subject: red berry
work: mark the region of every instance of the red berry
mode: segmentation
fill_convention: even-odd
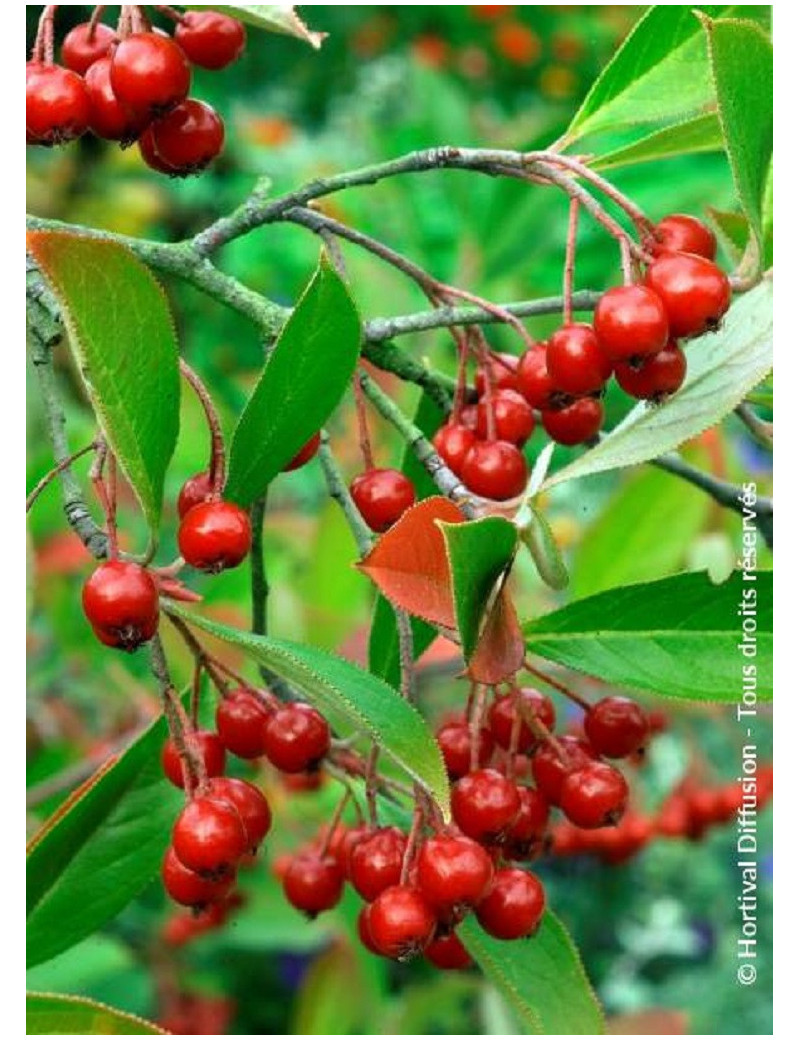
[[[479,438],[486,439],[489,435],[489,420],[488,413],[491,408],[494,418],[495,439],[520,446],[528,440],[535,428],[535,420],[532,410],[520,393],[513,389],[503,389],[495,392],[493,396],[484,396],[478,404],[476,432]]]
[[[504,854],[510,859],[523,860],[530,858],[544,837],[549,817],[550,804],[539,789],[519,786],[518,791],[521,802],[520,812],[512,825],[507,832],[503,847]]]
[[[558,389],[569,395],[581,396],[602,390],[612,373],[612,365],[599,343],[592,326],[584,323],[574,323],[562,327],[553,334],[546,347],[546,363],[548,372]]]
[[[731,301],[731,285],[725,273],[711,261],[703,257],[685,253],[673,253],[658,257],[648,269],[645,278],[646,283],[661,299],[668,316],[671,335],[676,338],[693,336],[717,328]]]
[[[181,554],[189,565],[212,574],[237,566],[249,552],[251,544],[251,525],[248,513],[235,504],[222,501],[210,501],[194,506],[183,518],[178,533],[178,543]]]
[[[374,831],[357,843],[350,853],[349,862],[349,879],[360,896],[370,903],[384,890],[399,883],[407,840],[406,835],[396,827],[385,827]]]
[[[488,720],[493,739],[501,747],[506,750],[510,749],[515,716],[517,712],[517,697],[524,700],[527,714],[535,716],[548,730],[552,731],[555,725],[555,710],[551,699],[534,688],[524,688],[517,691],[517,695],[510,694],[497,698],[490,709]],[[530,729],[523,714],[517,742],[517,750],[522,753],[529,751],[540,743],[541,737]]]
[[[93,64],[107,55],[115,37],[115,31],[101,22],[92,27],[88,21],[77,25],[67,33],[62,43],[61,58],[64,66],[80,75],[84,75]]]
[[[224,772],[226,755],[225,748],[216,733],[206,730],[197,730],[191,735],[204,764],[206,772],[209,777],[219,776]],[[162,748],[161,761],[163,771],[168,780],[176,787],[183,788],[183,774],[180,756],[174,743],[171,739],[166,741]]]
[[[188,93],[191,79],[190,67],[182,50],[170,37],[153,32],[143,32],[130,35],[121,40],[112,55],[111,82],[114,93],[121,103],[137,111],[145,111],[154,117],[160,116],[185,99]]]
[[[468,837],[440,834],[426,840],[421,847],[417,861],[417,884],[425,900],[439,914],[449,914],[454,911],[458,914],[478,903],[485,895],[494,873],[492,860],[483,847]]]
[[[246,832],[239,813],[233,805],[216,797],[200,795],[188,803],[177,818],[173,830],[173,845],[180,862],[189,869],[204,875],[222,876],[234,868],[248,848]]]
[[[505,441],[477,442],[470,450],[465,459],[461,476],[468,489],[478,495],[491,500],[504,501],[518,496],[525,490],[528,477],[527,465],[524,457],[517,447]]]
[[[450,470],[458,476],[461,475],[466,455],[475,443],[477,438],[474,432],[467,427],[454,422],[449,422],[438,430],[433,438],[433,444],[436,450]]]
[[[368,912],[368,927],[374,946],[385,956],[403,961],[409,959],[424,950],[433,938],[436,925],[436,916],[418,890],[406,885],[397,885],[382,892],[374,902],[370,904]]]
[[[178,516],[182,520],[191,508],[207,501],[212,493],[212,484],[210,475],[206,470],[192,476],[185,482],[180,491],[177,503]]]
[[[254,759],[264,754],[264,725],[271,715],[271,711],[250,691],[244,688],[239,688],[230,692],[219,704],[216,711],[216,725],[220,740],[228,751],[243,759]]]
[[[467,774],[454,785],[451,792],[451,805],[454,819],[459,828],[469,837],[484,844],[500,843],[513,823],[520,809],[520,798],[516,785],[494,769],[481,769]]]
[[[547,742],[536,751],[532,760],[532,772],[538,788],[549,802],[554,805],[559,805],[564,780],[570,772],[587,764],[595,759],[595,752],[588,742],[575,736],[567,735],[555,739],[555,744]]]
[[[620,387],[628,394],[637,399],[659,402],[679,389],[684,380],[687,368],[686,359],[680,347],[673,341],[669,341],[666,347],[656,354],[646,357],[635,367],[625,363],[616,365],[614,371]]]
[[[312,706],[295,702],[287,705],[275,711],[266,722],[263,730],[264,752],[272,764],[281,771],[289,773],[299,773],[314,768],[327,753],[330,746],[330,729],[324,717]]]
[[[348,828],[340,841],[333,850],[343,874],[348,880],[351,876],[350,869],[352,852],[360,842],[374,833],[373,829],[368,824],[361,824],[354,827]]]
[[[359,938],[363,946],[372,953],[381,956],[381,952],[374,943],[369,927],[369,905],[365,905],[360,908],[357,920],[357,927]]]
[[[441,970],[459,970],[469,967],[472,963],[472,958],[455,932],[449,932],[433,939],[424,950],[424,958]]]
[[[584,718],[584,729],[587,737],[597,754],[613,758],[623,758],[642,750],[647,742],[650,731],[648,715],[639,704],[628,698],[620,696],[607,696],[588,709]]]
[[[300,468],[316,455],[321,441],[320,433],[318,432],[312,436],[312,437],[289,462],[283,468],[283,472],[289,472]]]
[[[413,483],[402,472],[389,468],[374,468],[356,477],[350,485],[350,492],[357,508],[371,530],[381,533],[387,530],[414,504],[416,495]]]
[[[162,865],[162,880],[167,894],[177,903],[199,909],[209,904],[218,902],[226,896],[235,882],[235,875],[231,873],[218,879],[210,879],[188,869],[180,860],[176,854],[174,849],[171,845],[167,850]]]
[[[477,404],[470,404],[461,408],[457,417],[457,422],[474,432],[477,427]]]
[[[175,175],[175,170],[163,161],[158,154],[155,147],[152,129],[152,126],[148,126],[141,135],[138,140],[138,146],[142,158],[149,167],[158,172],[171,176]]]
[[[343,890],[344,880],[335,858],[329,855],[321,856],[316,852],[307,852],[296,856],[292,859],[283,877],[283,887],[287,900],[296,908],[312,919],[321,912],[332,908],[339,902]]]
[[[242,23],[223,14],[210,12],[185,12],[175,29],[174,37],[192,64],[210,70],[219,70],[229,65],[238,59],[244,48],[246,40],[246,32]]]
[[[159,606],[157,586],[149,572],[138,564],[116,560],[110,560],[99,565],[84,585],[82,596],[83,609],[96,634],[104,644],[131,651],[154,636],[158,625]]]
[[[698,255],[714,261],[717,245],[715,234],[705,224],[693,216],[682,214],[673,214],[665,217],[655,226],[655,242],[652,249],[656,256],[666,252],[683,252]]]
[[[557,411],[542,411],[542,423],[545,430],[556,443],[568,446],[574,446],[590,440],[598,434],[602,426],[604,418],[604,408],[602,402],[594,398],[588,397],[578,399]]]
[[[465,721],[456,721],[444,724],[435,735],[445,761],[445,765],[450,779],[458,779],[470,772],[471,752],[471,734],[469,724]],[[479,732],[478,743],[478,766],[486,766],[490,760],[494,749],[493,739],[489,729],[482,727]]]
[[[494,880],[486,897],[477,907],[476,916],[483,929],[495,938],[506,940],[518,939],[531,935],[539,925],[545,909],[545,894],[543,886],[536,876],[520,868],[504,868],[496,872]]]
[[[90,117],[89,99],[84,81],[77,73],[58,65],[46,65],[33,61],[26,64],[26,137],[28,142],[47,146],[62,144],[81,136],[87,129]]]
[[[659,295],[646,285],[633,284],[612,288],[604,293],[597,305],[594,316],[594,328],[601,347],[610,361],[616,363],[656,353],[665,346],[670,332],[670,326],[667,310]]]
[[[149,141],[161,164],[169,168],[170,175],[184,177],[201,172],[221,152],[224,142],[224,124],[215,110],[204,102],[190,98],[177,105],[151,125]]]
[[[259,846],[269,831],[272,820],[271,810],[266,799],[260,790],[252,784],[238,778],[219,776],[210,780],[209,789],[212,796],[225,801],[235,808],[238,813],[245,831],[248,850],[252,852]]]
[[[628,794],[628,784],[618,769],[604,762],[595,761],[586,764],[570,772],[564,780],[561,792],[560,807],[569,820],[579,827],[588,828],[610,826],[619,820],[627,804]]]
[[[547,343],[536,343],[523,354],[517,370],[517,388],[532,408],[542,411],[553,407],[558,403],[562,403],[563,394],[559,390],[548,370],[547,361]]]
[[[492,378],[490,387],[484,367],[479,367],[475,374],[475,388],[479,396],[484,396],[492,387],[495,391],[503,389],[517,389],[516,378],[516,371],[519,361],[517,356],[506,353],[490,354],[489,365]]]
[[[125,145],[130,144],[143,132],[149,118],[146,114],[136,113],[122,105],[114,95],[110,80],[111,57],[103,57],[93,63],[84,75],[90,107],[89,129],[97,136],[103,139],[118,141]]]

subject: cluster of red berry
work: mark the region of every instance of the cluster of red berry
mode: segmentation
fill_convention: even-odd
[[[174,37],[145,25],[132,32],[130,24],[115,31],[104,23],[86,22],[74,27],[64,39],[61,51],[62,65],[47,61],[35,50],[33,59],[26,65],[26,143],[49,146],[66,143],[90,130],[98,137],[128,145],[137,140],[146,164],[158,171],[178,178],[202,171],[222,150],[225,125],[215,110],[207,103],[188,97],[191,81],[191,64],[216,71],[237,60],[245,45],[245,28],[239,21],[217,12],[187,12],[176,17]]]
[[[717,245],[713,233],[698,219],[680,214],[663,218],[646,244],[652,258],[643,281],[613,288],[603,294],[596,309],[593,324],[570,322],[561,327],[545,342],[536,343],[520,357],[508,354],[494,355],[478,372],[474,383],[479,402],[462,406],[434,436],[434,445],[445,462],[472,492],[491,500],[506,500],[522,494],[529,473],[521,449],[535,430],[537,412],[545,431],[555,443],[572,446],[589,441],[599,433],[605,416],[601,397],[612,374],[627,395],[657,403],[680,388],[686,373],[686,360],[677,340],[715,329],[730,304],[731,290],[728,278],[713,261]]]
[[[629,808],[616,826],[589,831],[581,830],[565,821],[553,829],[549,849],[550,854],[565,857],[592,854],[611,864],[629,860],[653,841],[660,838],[686,838],[696,841],[702,839],[710,828],[724,825],[736,818],[744,803],[742,784],[736,781],[722,785],[706,784],[687,776],[669,795],[655,814],[651,815]],[[754,804],[756,809],[762,809],[772,795],[772,765],[759,768],[755,776],[756,791]]]

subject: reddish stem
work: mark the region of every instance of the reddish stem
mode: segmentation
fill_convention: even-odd
[[[571,324],[573,320],[573,302],[576,244],[578,221],[580,209],[580,202],[572,197],[569,202],[569,213],[563,279],[563,318],[564,324]]]
[[[190,702],[190,717],[194,728],[197,729],[198,725],[202,672],[202,667],[199,660],[195,659],[193,672],[191,697]]]
[[[522,726],[522,716],[519,706],[520,697],[518,688],[512,687],[512,696],[515,707],[506,762],[506,775],[512,779],[515,779],[515,760],[519,746],[519,742]]]
[[[116,504],[109,495],[103,476],[103,471],[108,451],[107,445],[103,441],[98,447],[97,455],[90,470],[90,479],[103,513],[108,541],[108,555],[110,559],[116,559],[118,555],[118,546],[115,509]]]
[[[180,369],[181,373],[194,391],[204,411],[211,436],[211,443],[209,469],[209,475],[213,498],[220,498],[225,477],[225,447],[219,417],[210,395],[202,381],[195,371],[181,357],[180,362]]]
[[[39,496],[52,481],[62,472],[84,455],[98,448],[98,441],[92,441],[91,443],[73,453],[54,467],[44,476],[37,483],[26,499],[26,512],[30,511],[33,505]]]
[[[374,459],[371,445],[364,392],[359,377],[358,370],[353,374],[353,389],[359,433],[359,444],[365,468],[368,471],[374,468]]]
[[[94,40],[97,26],[106,9],[106,5],[97,5],[94,9],[89,21],[87,37],[90,42]]]
[[[163,688],[164,706],[171,738],[181,761],[184,788],[187,798],[191,798],[195,790],[201,790],[209,783],[203,758],[194,735],[194,728],[175,690],[170,684]]]
[[[633,261],[630,247],[630,243],[622,239],[619,240],[620,254],[620,264],[623,276],[623,281],[625,285],[629,285],[633,283],[635,279],[634,274]]]
[[[335,832],[340,822],[344,810],[351,796],[351,790],[347,789],[338,804],[330,823],[320,850],[320,858],[324,858],[328,854],[329,848]]]
[[[561,693],[585,710],[589,710],[591,706],[589,702],[563,684],[549,676],[548,674],[532,666],[528,661],[523,661],[523,668],[535,677]]]
[[[373,742],[366,763],[364,776],[365,780],[365,795],[367,806],[367,813],[370,826],[374,828],[378,826],[377,805],[377,766],[379,755],[379,746]]]
[[[171,6],[161,5],[154,5],[155,10],[177,24],[180,24],[184,19],[184,15]]]
[[[480,736],[483,720],[486,696],[486,688],[480,685],[473,684],[470,723],[470,771],[475,771],[479,765]]]
[[[424,818],[424,813],[419,793],[415,789],[415,805],[412,822],[403,856],[399,885],[407,885],[412,865],[416,856],[419,838]]]

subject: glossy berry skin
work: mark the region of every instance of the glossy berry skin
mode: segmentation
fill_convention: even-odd
[[[243,688],[239,688],[230,692],[228,696],[221,700],[216,711],[216,728],[222,743],[229,752],[243,759],[254,759],[264,754],[264,726],[272,712],[251,692]]]
[[[517,371],[517,388],[532,408],[541,411],[554,407],[562,396],[548,370],[547,361],[547,344],[537,343],[526,351],[521,357]]]
[[[96,136],[106,140],[118,141],[125,145],[132,143],[143,131],[148,121],[147,114],[136,113],[122,105],[114,95],[110,80],[111,57],[103,57],[93,63],[85,74],[84,78],[90,106],[89,128]]]
[[[217,903],[229,893],[235,881],[235,875],[231,873],[218,879],[205,878],[185,867],[176,854],[171,845],[165,855],[162,865],[162,880],[167,894],[176,902],[182,905],[200,909],[212,903]]]
[[[314,768],[330,749],[330,729],[326,720],[314,707],[300,703],[291,703],[275,711],[266,722],[263,729],[264,751],[271,763],[278,769],[287,773],[299,773]]]
[[[380,956],[381,952],[374,943],[369,927],[369,905],[365,905],[360,909],[357,920],[357,929],[359,938],[363,946],[372,953]]]
[[[138,564],[116,560],[109,560],[99,565],[84,585],[82,595],[83,609],[98,638],[106,645],[131,651],[154,636],[158,625],[159,607],[157,586],[149,572]]]
[[[352,849],[349,859],[349,879],[360,896],[370,903],[384,890],[399,883],[407,840],[406,836],[397,827],[385,827],[374,831],[362,840]]]
[[[130,34],[118,44],[112,56],[111,81],[114,93],[121,103],[137,111],[145,111],[154,118],[162,115],[185,99],[188,93],[191,79],[190,67],[182,50],[170,37],[151,32]]]
[[[495,439],[521,446],[529,439],[535,427],[535,418],[531,409],[522,395],[513,389],[503,389],[495,392],[492,397],[486,396],[478,403],[476,432],[479,438],[486,439],[489,435],[489,419],[488,414],[490,408],[494,418]]]
[[[360,842],[373,834],[373,830],[368,824],[360,824],[346,830],[341,839],[332,850],[338,861],[343,875],[349,880],[351,876],[350,869],[352,852]]]
[[[246,832],[238,811],[233,805],[216,797],[201,795],[192,799],[181,812],[174,825],[172,835],[175,852],[180,862],[190,870],[205,875],[219,877],[231,872],[248,848]]]
[[[584,716],[584,730],[589,741],[598,755],[614,758],[623,758],[643,750],[649,738],[650,728],[648,715],[639,704],[628,698],[620,696],[609,696],[602,699],[591,707]]]
[[[84,75],[95,62],[107,56],[116,34],[109,26],[99,23],[94,26],[94,31],[90,34],[91,27],[89,21],[77,25],[67,33],[62,43],[61,58],[63,65],[80,75]]]
[[[163,161],[158,154],[155,147],[152,126],[151,124],[143,131],[138,140],[138,146],[140,154],[145,163],[152,169],[168,176],[172,176],[176,175],[174,170]]]
[[[558,410],[542,412],[542,425],[549,436],[557,443],[567,446],[574,446],[590,440],[600,432],[605,416],[603,404],[595,398],[587,397],[578,399]]]
[[[502,441],[476,443],[466,456],[463,467],[461,477],[468,489],[479,496],[496,501],[504,501],[519,496],[525,489],[528,477],[527,466],[523,455],[515,445]]]
[[[592,326],[584,323],[573,323],[556,330],[547,344],[546,353],[547,370],[557,388],[568,395],[581,396],[602,390],[612,373],[612,365],[599,343]]]
[[[226,759],[225,748],[216,733],[206,730],[197,730],[192,734],[197,748],[202,758],[208,777],[220,776],[224,772]],[[176,746],[172,740],[167,740],[162,748],[161,761],[163,771],[168,780],[176,787],[183,789],[183,775],[180,756]]]
[[[598,303],[594,316],[594,329],[601,347],[610,361],[614,363],[626,361],[656,353],[665,346],[670,332],[670,324],[666,307],[660,295],[646,285],[634,284],[615,287],[606,291]]]
[[[351,483],[350,492],[357,508],[370,529],[378,533],[386,532],[414,503],[416,495],[413,483],[405,475],[394,469],[388,468],[373,468],[358,476]]]
[[[210,475],[206,470],[189,477],[180,490],[177,502],[177,510],[179,519],[183,519],[191,508],[208,500],[212,493],[212,484]]]
[[[231,64],[240,57],[246,42],[246,32],[241,22],[217,12],[185,12],[175,29],[174,38],[192,64],[210,70],[219,70]]]
[[[703,222],[692,216],[683,214],[672,214],[663,218],[655,227],[653,251],[656,256],[666,252],[682,252],[694,254],[713,261],[716,255],[717,243],[715,235]]]
[[[245,831],[248,851],[252,852],[260,845],[268,833],[271,826],[272,818],[270,807],[262,792],[254,785],[239,778],[221,776],[210,779],[209,790],[211,795],[232,805],[238,813]]]
[[[462,970],[472,965],[472,958],[455,932],[449,932],[433,939],[424,950],[424,958],[435,966],[443,970]]]
[[[454,721],[443,725],[436,734],[436,739],[443,756],[450,780],[458,779],[470,772],[471,750],[471,736],[469,724],[465,721]],[[490,730],[482,726],[478,740],[478,767],[486,766],[491,759],[494,748],[494,743]]]
[[[503,845],[503,852],[507,858],[517,860],[526,860],[534,853],[544,837],[549,819],[550,803],[538,789],[520,786],[518,788],[521,804],[520,812],[507,832]]]
[[[499,746],[506,750],[510,749],[515,717],[517,713],[516,700],[511,693],[495,699],[489,712],[488,720],[493,739]],[[524,700],[527,712],[537,718],[551,732],[555,725],[555,709],[550,698],[533,688],[523,688],[518,691],[518,696]],[[525,721],[523,716],[517,740],[517,750],[522,753],[530,751],[541,741],[540,736],[533,732]]]
[[[495,391],[503,389],[517,389],[516,378],[516,371],[519,361],[517,356],[505,353],[501,353],[491,356],[489,361],[491,376],[492,387]],[[484,368],[479,367],[475,375],[475,388],[479,397],[485,395],[490,388]]]
[[[459,780],[451,789],[451,806],[455,822],[465,835],[483,844],[500,843],[513,823],[520,809],[520,798],[516,785],[496,770],[487,768],[471,772]]]
[[[483,929],[495,938],[506,940],[512,940],[529,936],[537,929],[544,913],[546,901],[544,888],[536,876],[520,868],[504,868],[496,872],[494,880],[488,894],[476,909],[476,916]]]
[[[403,961],[408,960],[425,949],[433,938],[436,926],[436,916],[419,891],[409,885],[397,885],[385,890],[370,904],[368,912],[368,928],[374,945],[383,956]]]
[[[234,504],[222,501],[211,501],[194,506],[183,518],[178,533],[178,542],[180,553],[188,564],[202,571],[215,573],[238,566],[250,551],[252,537],[250,520],[247,512]]]
[[[537,787],[548,801],[553,805],[559,805],[565,777],[572,771],[582,767],[596,758],[594,750],[588,742],[572,735],[556,738],[560,753],[549,743],[542,745],[536,752],[532,760],[532,771]]]
[[[58,65],[47,65],[37,62],[29,62],[26,66],[26,137],[28,142],[48,146],[63,144],[81,136],[87,129],[90,117],[90,105],[85,83],[77,73]]]
[[[204,102],[189,98],[174,107],[165,115],[154,122],[150,128],[152,145],[161,163],[170,169],[170,176],[184,177],[202,172],[222,151],[225,135],[223,121],[212,107]]]
[[[319,432],[312,436],[296,455],[283,468],[283,472],[288,472],[293,471],[303,466],[315,456],[319,448],[321,440]]]
[[[677,338],[694,336],[717,328],[731,301],[731,289],[729,280],[722,270],[711,261],[688,253],[676,253],[660,256],[648,269],[644,281],[662,300],[668,317],[671,335]]]
[[[303,912],[310,918],[316,917],[319,913],[334,907],[341,898],[344,884],[344,880],[335,858],[329,855],[321,856],[314,851],[293,857],[283,877],[283,887],[286,898],[294,907]]]
[[[433,444],[436,450],[450,470],[458,476],[461,474],[466,456],[476,442],[477,438],[474,431],[463,425],[451,422],[441,427],[433,437]]]
[[[647,356],[636,368],[624,363],[616,365],[614,371],[618,383],[625,392],[636,399],[659,402],[677,391],[684,382],[687,366],[685,355],[675,341],[669,341],[666,347],[656,354]]]
[[[426,840],[420,849],[417,861],[417,884],[426,901],[440,916],[449,914],[454,911],[458,914],[475,905],[484,897],[492,880],[494,869],[491,858],[482,846],[470,838],[454,835],[440,834]]]
[[[594,828],[614,825],[620,818],[626,808],[628,797],[628,785],[622,773],[613,766],[596,760],[573,771],[566,776],[561,791],[560,807],[569,820],[577,826],[584,828]]]

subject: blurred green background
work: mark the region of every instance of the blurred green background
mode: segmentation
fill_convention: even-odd
[[[331,34],[319,52],[294,39],[251,31],[244,59],[221,74],[196,71],[193,94],[211,102],[225,118],[228,137],[223,158],[203,177],[174,182],[145,168],[135,147],[124,152],[88,137],[62,150],[28,149],[30,212],[158,240],[185,237],[236,205],[261,177],[282,192],[318,176],[438,144],[531,148],[548,144],[563,130],[592,81],[643,9],[635,6],[367,6],[301,8],[311,27]],[[340,793],[335,783],[291,796],[274,776],[265,776],[279,819],[268,853],[245,879],[246,905],[225,928],[176,953],[156,940],[167,912],[157,883],[104,932],[30,973],[30,988],[92,995],[124,1009],[155,1018],[166,981],[205,999],[206,1024],[234,1033],[516,1033],[512,1012],[478,975],[438,973],[423,962],[401,967],[374,960],[354,941],[354,903],[310,926],[285,904],[266,860],[294,847],[329,815]],[[759,983],[749,990],[735,985],[736,880],[733,827],[717,830],[704,843],[661,842],[624,866],[608,867],[588,858],[542,864],[549,897],[579,944],[590,976],[612,1016],[663,1008],[675,1013],[635,1032],[770,1033],[770,859],[762,863]],[[30,586],[28,750],[31,830],[65,797],[52,778],[102,756],[157,708],[144,657],[110,656],[94,641],[76,604],[89,559],[64,523],[57,491],[49,489],[29,517]],[[376,236],[448,281],[500,302],[559,293],[567,206],[554,191],[454,171],[393,179],[327,200],[325,211]],[[561,486],[547,510],[572,572],[571,596],[690,569],[726,575],[737,559],[738,521],[700,493],[658,471],[638,471]],[[354,569],[351,540],[314,464],[277,480],[270,493],[265,536],[272,633],[363,656],[372,593]],[[207,381],[229,431],[259,368],[263,348],[248,323],[182,284],[168,285],[185,356]],[[668,704],[671,723],[641,773],[641,803],[654,807],[690,765],[724,781],[737,777],[737,729],[731,712]],[[705,155],[616,171],[611,178],[651,215],[731,208],[734,187],[723,155]],[[223,267],[280,303],[292,304],[312,272],[320,244],[303,228],[273,226],[225,247]],[[350,282],[365,318],[422,310],[426,301],[394,271],[345,245]],[[748,473],[768,483],[771,463],[732,423],[691,444],[687,454],[700,466],[736,482]],[[602,288],[618,279],[616,248],[595,226],[581,223],[576,287]],[[179,447],[168,479],[167,502],[206,461],[206,440],[197,404],[185,394]],[[250,582],[244,568],[197,584],[214,616],[247,626]],[[455,703],[454,663],[440,659],[424,668],[422,704],[433,721]],[[34,388],[28,399],[29,488],[53,465]],[[89,441],[94,429],[77,377],[62,358],[71,444]],[[528,617],[558,604],[524,561],[514,574],[521,615]],[[360,465],[352,409],[342,408],[331,425],[334,449],[349,477]],[[448,336],[434,333],[402,341],[403,347],[452,371]],[[381,460],[397,460],[403,446],[378,419],[372,425]],[[129,546],[141,546],[146,535],[129,501],[122,522]],[[58,37],[91,10],[75,6],[58,10]],[[163,531],[163,560],[174,550],[175,516],[168,512]],[[385,385],[412,411],[418,394],[389,380]],[[609,428],[629,406],[612,392],[607,403]],[[519,350],[507,329],[487,334],[497,348]],[[758,734],[763,762],[770,742],[769,719],[761,719]],[[177,676],[189,675],[178,645],[168,645]],[[546,334],[557,318],[529,322],[533,334]],[[760,817],[762,848],[767,849],[770,814]],[[41,8],[28,6],[29,44]]]

